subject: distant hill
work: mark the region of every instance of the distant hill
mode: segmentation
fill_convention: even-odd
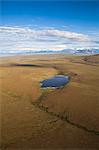
[[[95,63],[99,64],[99,54],[95,54],[97,55],[87,56],[85,56],[84,61],[91,62],[91,63]]]

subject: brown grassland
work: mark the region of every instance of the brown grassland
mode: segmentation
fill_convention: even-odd
[[[1,141],[1,149],[12,150],[16,150],[47,149],[99,149],[99,55],[91,56],[82,56],[56,55],[40,55],[16,56],[10,57],[0,58],[0,99],[1,109],[0,113],[1,121]],[[52,89],[44,89],[44,90],[40,88],[40,81],[49,78],[57,74],[70,75],[70,81],[64,88],[51,90]]]

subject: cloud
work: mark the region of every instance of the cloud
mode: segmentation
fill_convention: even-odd
[[[85,34],[73,32],[51,28],[36,29],[25,27],[26,28],[18,27],[6,27],[2,26],[1,28],[0,26],[0,41],[1,45],[0,46],[0,50],[36,50],[46,49],[53,50],[60,50],[70,48],[75,48],[80,46],[84,47],[88,47],[91,46],[92,48],[92,44],[93,44],[89,36]]]
[[[99,41],[93,41],[97,44],[99,44]]]
[[[0,32],[11,33],[24,34],[22,35],[29,36],[39,37],[43,36],[56,37],[61,38],[68,39],[76,41],[88,41],[90,40],[88,36],[86,35],[73,32],[63,31],[55,29],[45,29],[39,30],[26,28],[22,28],[14,27],[16,28],[10,27],[0,27]]]

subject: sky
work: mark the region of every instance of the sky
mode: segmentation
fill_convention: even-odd
[[[58,51],[65,49],[77,49],[81,48],[82,49],[99,48],[99,1],[91,1],[84,1],[77,0],[75,1],[73,0],[69,1],[65,0],[63,1],[49,0],[51,1],[46,0],[42,1],[26,0],[19,1],[19,0],[16,1],[12,0],[4,0],[0,2],[1,11],[0,14],[1,17],[0,22],[0,50],[36,50],[34,51],[41,50],[60,50]]]

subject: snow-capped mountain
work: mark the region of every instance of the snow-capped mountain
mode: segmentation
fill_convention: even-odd
[[[82,55],[86,55],[95,54],[99,54],[99,49],[98,48],[86,49],[82,48],[78,48],[76,49],[64,49],[59,51],[57,50],[58,51],[54,50],[56,51],[52,50],[36,50],[38,51],[34,50],[0,50],[0,55],[3,56],[10,55],[14,55],[29,54],[52,54],[56,53],[61,54],[62,53],[63,54],[67,54]]]
[[[98,54],[99,53],[99,49],[85,49],[81,50],[76,50],[74,54]]]

